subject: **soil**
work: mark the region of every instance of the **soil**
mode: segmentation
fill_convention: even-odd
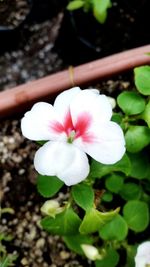
[[[34,169],[33,164],[33,160],[35,152],[38,148],[37,144],[24,138],[20,131],[20,117],[13,120],[6,120],[1,122],[0,135],[0,156],[1,160],[0,164],[1,180],[0,184],[1,186],[0,193],[2,201],[2,208],[10,207],[14,209],[14,214],[4,214],[2,217],[1,231],[7,235],[10,235],[14,238],[10,241],[4,243],[9,253],[18,253],[18,258],[14,266],[21,267],[25,266],[38,267],[55,267],[59,266],[72,267],[83,267],[87,266],[92,267],[93,263],[83,258],[76,255],[68,250],[65,246],[61,238],[57,236],[53,236],[49,235],[39,227],[39,222],[42,216],[40,209],[45,200],[41,197],[39,195],[35,186],[37,174]],[[128,88],[132,85],[128,80],[127,76],[121,76],[111,80],[105,81],[93,86],[108,94],[115,93]],[[69,194],[65,186],[63,190],[55,197],[61,202],[68,199]]]
[[[3,27],[8,27],[8,29],[12,29],[19,26],[21,22],[23,22],[30,10],[30,5],[28,0],[4,0],[0,1],[0,27],[5,26]]]
[[[63,69],[65,65],[64,64],[56,52],[53,51],[54,43],[57,36],[60,25],[62,20],[63,15],[64,14],[60,13],[50,21],[45,21],[41,23],[35,23],[31,25],[26,25],[25,28],[24,36],[21,43],[20,42],[17,49],[9,52],[6,52],[0,56],[0,90],[4,90],[29,81],[37,79],[57,71]]]
[[[76,65],[119,52],[132,48],[148,44],[150,43],[150,34],[149,30],[150,20],[149,12],[150,8],[150,0],[112,0],[112,7],[108,11],[108,15],[105,23],[103,24],[98,23],[91,13],[87,13],[83,12],[79,9],[71,13],[65,10],[65,14],[60,32],[59,37],[56,44],[57,50],[62,58],[66,63]]]

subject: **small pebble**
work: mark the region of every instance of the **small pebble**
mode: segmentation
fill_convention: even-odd
[[[25,266],[29,265],[28,264],[28,262],[27,258],[24,257],[21,261],[21,264]]]
[[[41,238],[37,240],[36,245],[37,248],[41,248],[44,247],[45,243],[45,239],[43,238]]]
[[[60,253],[60,257],[64,260],[68,259],[70,257],[70,253],[65,251],[61,251]]]

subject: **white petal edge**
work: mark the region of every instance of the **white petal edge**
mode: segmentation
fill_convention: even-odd
[[[51,141],[45,144],[36,152],[34,160],[34,165],[37,172],[43,175],[51,176],[55,175],[67,185],[70,186],[79,183],[84,180],[88,176],[89,172],[89,166],[88,159],[85,153],[73,145],[68,143],[63,142],[59,142]]]
[[[100,95],[96,89],[87,89],[79,92],[72,101],[70,105],[70,109],[73,122],[74,126],[75,125],[77,121],[79,116],[86,113],[89,115],[94,123],[109,121],[111,119],[112,113],[112,109],[107,97],[104,95]]]
[[[144,242],[138,246],[137,255],[145,255],[150,254],[150,241],[146,241]]]
[[[144,242],[140,245],[138,246],[137,253],[135,257],[135,259],[136,267],[145,267],[146,264],[150,264],[150,241],[145,241],[147,242]]]
[[[25,114],[21,121],[21,126],[22,134],[27,138],[31,140],[39,141],[40,140],[55,140],[59,138],[65,139],[64,133],[60,134],[61,133],[58,134],[50,129],[50,124],[55,121],[59,121],[58,120],[57,114],[56,114],[52,105],[44,102],[39,102],[35,104],[34,104],[31,110],[25,113]]]
[[[56,98],[54,104],[54,108],[61,119],[62,123],[63,122],[66,115],[70,109],[70,104],[74,98],[79,92],[80,94],[81,89],[78,87],[74,87],[72,88],[67,90],[59,94]]]
[[[75,139],[74,144],[84,151],[94,159],[99,162],[103,164],[113,164],[119,161],[123,156],[125,152],[125,141],[123,132],[120,126],[114,122],[109,121],[111,122],[103,123],[98,124],[100,125],[93,125],[90,129],[89,133],[93,134],[93,138],[92,142],[84,142],[81,138]]]

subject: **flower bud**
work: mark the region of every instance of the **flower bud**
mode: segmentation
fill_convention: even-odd
[[[94,261],[95,260],[100,259],[102,258],[100,254],[99,253],[98,249],[95,247],[91,245],[86,244],[82,244],[81,247],[83,251],[87,258]]]
[[[57,214],[62,212],[63,211],[63,207],[60,207],[59,202],[56,200],[47,200],[43,205],[41,208],[41,212],[46,215],[50,216],[54,218],[56,215]]]
[[[113,110],[116,106],[116,100],[115,99],[111,97],[107,97],[109,102],[111,105],[111,106]]]

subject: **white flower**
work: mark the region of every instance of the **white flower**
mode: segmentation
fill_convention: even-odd
[[[23,135],[29,139],[34,140],[44,140],[48,141],[36,152],[34,160],[35,168],[40,174],[50,176],[56,175],[60,179],[68,186],[79,183],[87,177],[89,173],[89,165],[86,153],[99,162],[106,164],[113,164],[120,160],[125,152],[125,143],[123,133],[119,125],[110,121],[112,114],[112,109],[110,103],[105,95],[99,95],[99,91],[94,89],[88,90],[82,90],[78,87],[77,87],[65,91],[57,96],[53,107],[51,104],[40,102],[34,105],[30,111],[26,113],[21,122],[21,127]]]
[[[100,254],[99,253],[98,249],[95,247],[91,245],[86,244],[82,244],[81,247],[83,251],[87,258],[94,261],[95,260],[100,259],[102,258]]]
[[[137,253],[135,257],[135,265],[136,263],[135,267],[150,267],[150,241],[147,241],[138,246]]]

